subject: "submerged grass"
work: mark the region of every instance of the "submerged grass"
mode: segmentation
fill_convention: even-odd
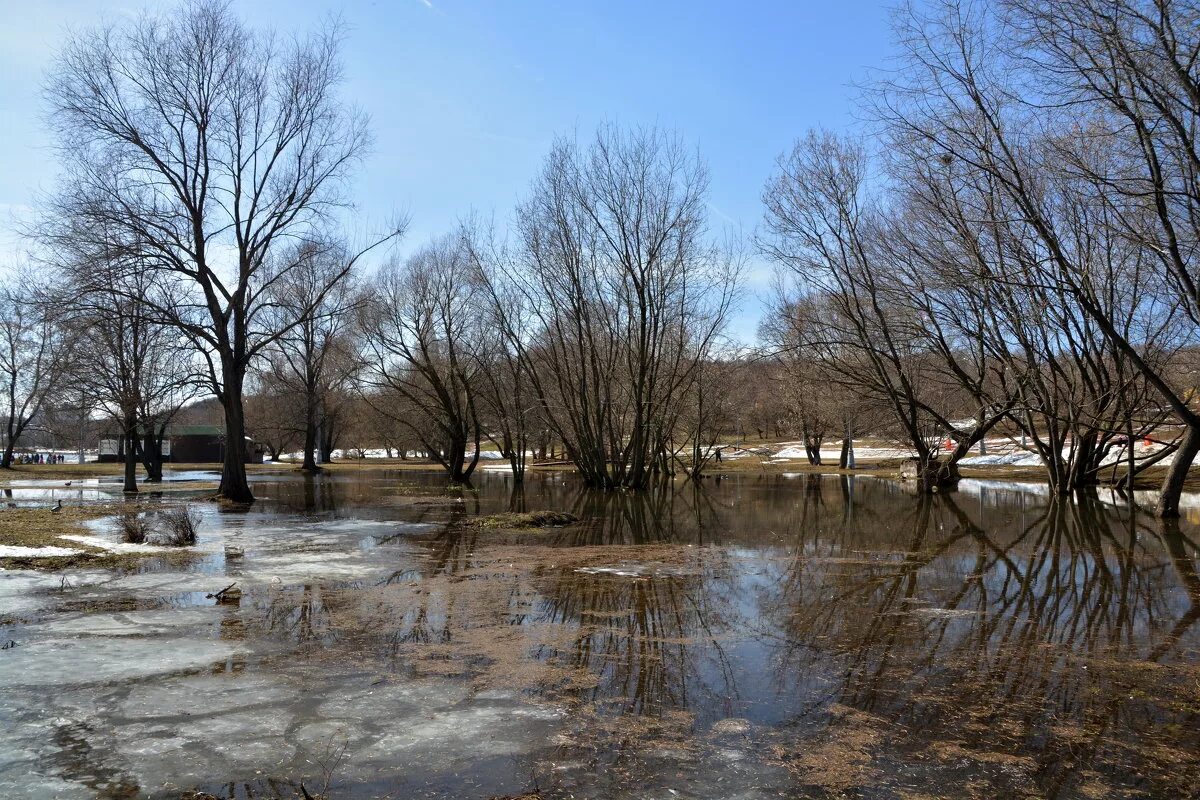
[[[529,512],[513,512],[499,513],[471,519],[468,524],[474,527],[487,529],[525,530],[567,526],[579,522],[579,518],[570,513],[550,510],[538,510]]]

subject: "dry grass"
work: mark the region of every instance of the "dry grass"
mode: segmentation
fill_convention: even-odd
[[[827,735],[796,752],[777,745],[771,749],[776,758],[804,785],[817,786],[829,791],[840,793],[873,785],[879,777],[872,765],[874,750],[884,741],[888,728],[886,721],[867,713],[849,707],[834,705],[830,710],[833,716]]]
[[[162,553],[126,553],[116,554],[72,540],[58,538],[65,534],[88,534],[84,522],[107,516],[135,513],[141,507],[127,502],[115,501],[82,504],[77,506],[65,505],[55,514],[49,507],[0,509],[0,545],[31,547],[66,547],[82,551],[78,554],[67,556],[26,558],[22,557],[0,558],[0,568],[15,568],[54,571],[82,566],[113,568],[135,565],[140,559],[150,556],[162,557]],[[180,553],[181,557],[192,558],[192,553]]]
[[[154,543],[169,546],[185,546],[195,544],[197,536],[197,529],[200,523],[200,514],[189,505],[175,507],[162,511],[159,516],[162,524],[162,531],[153,537]]]
[[[90,503],[78,506],[64,505],[57,514],[49,508],[12,508],[0,510],[0,545],[10,545],[30,547],[61,546],[78,546],[59,539],[60,535],[86,533],[82,526],[84,522],[113,514],[123,513],[131,510],[123,502],[110,503]]]

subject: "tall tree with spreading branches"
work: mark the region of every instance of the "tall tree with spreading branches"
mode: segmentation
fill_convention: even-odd
[[[282,41],[269,33],[248,29],[224,1],[192,0],[168,15],[145,14],[132,23],[73,34],[57,58],[46,91],[64,167],[63,186],[48,205],[55,221],[46,231],[51,246],[59,236],[111,231],[134,258],[125,259],[130,268],[159,271],[168,291],[145,298],[164,323],[174,325],[188,337],[206,361],[209,386],[224,410],[226,446],[219,496],[240,503],[254,500],[245,471],[243,390],[247,373],[256,358],[291,328],[275,324],[272,288],[302,263],[284,255],[304,251],[288,245],[322,238],[322,231],[345,204],[344,183],[364,156],[370,141],[365,117],[341,102],[340,26],[332,23],[311,34]],[[315,306],[341,281],[365,252],[401,234],[398,225],[347,256],[312,299]]]

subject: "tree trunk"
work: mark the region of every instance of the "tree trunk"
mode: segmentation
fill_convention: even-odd
[[[241,385],[240,378],[232,377],[233,369],[228,367],[225,373],[227,378],[222,399],[225,417],[225,441],[223,471],[217,497],[231,502],[248,504],[254,502],[254,496],[250,489],[245,464],[245,427]]]
[[[129,494],[137,493],[138,437],[136,422],[136,417],[127,416],[124,420],[124,471],[123,492]]]
[[[0,468],[9,469],[12,467],[13,457],[16,439],[18,438],[14,424],[14,414],[10,412],[7,424],[7,432],[5,446],[2,457],[0,457]]]
[[[817,466],[822,466],[822,461],[820,449],[821,445],[821,437],[817,436],[805,436],[805,447],[807,459],[810,465]]]
[[[1185,433],[1163,482],[1159,499],[1155,511],[1156,516],[1163,518],[1179,517],[1179,502],[1189,470],[1195,458],[1200,451],[1200,429],[1190,426]]]
[[[455,435],[448,445],[446,456],[446,463],[451,480],[456,483],[468,484],[479,459],[479,451],[480,439],[477,431],[475,443],[475,452],[470,461],[466,462],[465,452],[467,444],[466,437]]]
[[[306,392],[306,399],[305,439],[304,444],[302,471],[312,473],[321,472],[321,468],[316,461],[316,451],[320,434],[319,410],[316,395],[311,392]]]
[[[516,437],[516,445],[510,448],[508,456],[513,473],[514,481],[514,486],[522,484],[524,479],[527,455],[526,450],[528,444],[527,439],[524,433],[519,433]]]
[[[936,493],[941,489],[955,486],[959,480],[959,475],[956,461],[936,458],[911,458],[901,464],[899,478],[903,481],[912,481],[916,483],[918,491],[925,493]]]
[[[162,449],[162,444],[166,432],[162,430],[156,431],[154,425],[148,425],[148,432],[142,441],[141,460],[147,474],[146,483],[158,483],[162,481],[163,468]]]
[[[318,438],[318,455],[320,464],[331,464],[334,440],[333,426],[327,417],[322,420],[320,427],[320,434]]]

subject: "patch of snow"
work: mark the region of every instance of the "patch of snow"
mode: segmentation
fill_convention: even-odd
[[[35,547],[0,545],[0,558],[30,558],[71,556],[82,554],[86,551],[73,548],[51,546]]]
[[[992,465],[1015,466],[1042,466],[1042,459],[1035,453],[1023,451],[1016,452],[1002,453],[964,457],[958,462],[960,466],[988,466]]]
[[[138,544],[122,542],[115,542],[101,537],[81,534],[65,534],[58,537],[62,539],[96,547],[112,553],[141,553],[178,551],[180,547],[173,547],[144,544]]]

